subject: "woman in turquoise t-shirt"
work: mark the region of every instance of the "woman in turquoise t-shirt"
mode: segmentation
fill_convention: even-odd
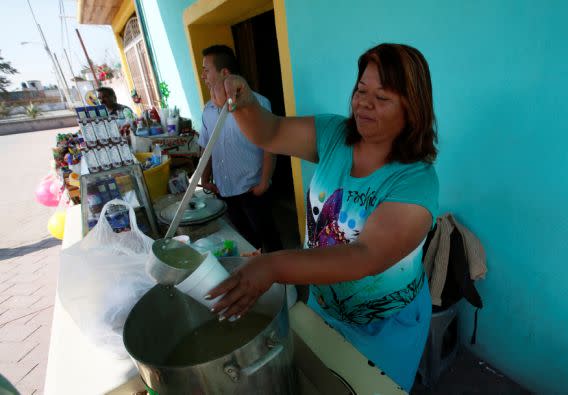
[[[307,231],[304,250],[284,251],[257,256],[209,294],[212,298],[225,293],[225,297],[215,306],[215,311],[226,309],[225,316],[239,316],[247,312],[272,283],[310,284],[309,305],[358,349],[406,390],[410,391],[427,337],[431,314],[431,304],[427,282],[422,266],[422,245],[437,216],[438,182],[433,163],[437,155],[435,123],[429,67],[422,54],[412,47],[396,44],[382,44],[365,52],[359,59],[357,80],[352,94],[350,118],[328,115],[309,117],[278,117],[262,109],[244,79],[232,75],[213,89],[212,97],[219,106],[229,97],[233,103],[231,110],[241,129],[253,143],[270,152],[294,156],[318,164],[306,196]]]

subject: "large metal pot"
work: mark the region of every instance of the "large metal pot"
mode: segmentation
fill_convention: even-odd
[[[296,378],[293,363],[293,339],[290,331],[285,286],[276,283],[259,300],[252,310],[272,318],[269,324],[251,341],[239,348],[216,359],[195,365],[179,366],[168,366],[160,363],[188,332],[204,323],[217,317],[209,312],[206,308],[175,288],[157,285],[144,295],[131,311],[125,323],[123,336],[126,349],[134,361],[150,393],[162,395],[181,394],[296,394]],[[243,258],[221,259],[222,264],[230,271],[244,262]]]

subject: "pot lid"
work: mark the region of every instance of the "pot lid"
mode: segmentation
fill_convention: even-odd
[[[206,198],[195,197],[190,200],[188,207],[183,214],[180,225],[193,225],[205,223],[223,215],[226,210],[226,203],[223,201],[212,197]],[[164,208],[158,211],[158,216],[161,221],[168,224],[172,222],[180,203],[179,200],[169,204]]]

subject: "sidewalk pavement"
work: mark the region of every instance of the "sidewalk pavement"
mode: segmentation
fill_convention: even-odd
[[[0,372],[24,395],[43,393],[53,311],[53,306],[59,262],[60,242],[49,235],[46,224],[56,208],[45,207],[34,201],[34,191],[42,177],[48,173],[51,156],[51,148],[54,144],[57,133],[72,132],[73,128],[0,136],[0,261]]]
[[[0,249],[0,372],[23,394],[41,394],[44,385],[53,311],[53,307],[59,261],[60,241],[52,238],[46,238],[37,242],[16,247]]]

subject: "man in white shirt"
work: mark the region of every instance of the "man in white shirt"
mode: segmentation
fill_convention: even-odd
[[[252,144],[241,132],[232,114],[228,114],[222,131],[213,149],[212,155],[202,176],[202,183],[205,188],[218,194],[227,204],[229,218],[240,234],[256,248],[262,248],[267,252],[278,250],[282,247],[272,214],[269,193],[271,178],[274,170],[275,160],[274,156]],[[217,45],[203,49],[203,70],[201,76],[206,85],[210,88],[228,75],[238,73],[238,64],[232,49],[223,45]],[[206,147],[221,110],[210,100],[204,107],[202,118],[203,125],[198,142],[201,147]],[[258,101],[266,110],[271,110],[270,102],[263,96],[255,92]]]

